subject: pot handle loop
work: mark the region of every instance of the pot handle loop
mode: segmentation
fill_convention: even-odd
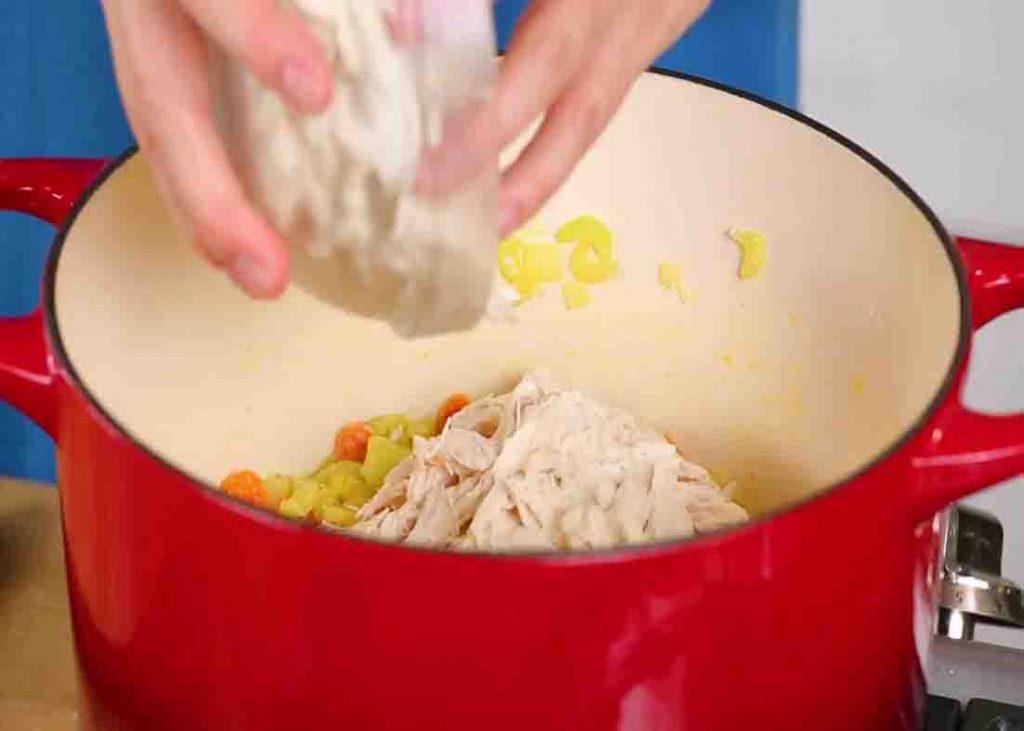
[[[1024,473],[1024,414],[1002,415],[984,414],[965,407],[960,399],[961,382],[954,389],[955,397],[924,438],[929,442],[914,462],[919,475],[921,518],[930,516],[948,504],[986,487]],[[957,242],[963,258],[972,300],[972,325],[975,332],[999,316],[1016,309],[1024,309],[1024,247],[960,238]]]
[[[26,414],[53,436],[55,426],[55,401],[53,395],[53,369],[45,340],[45,327],[42,309],[22,317],[0,318],[0,398]],[[0,160],[0,210],[26,213],[57,226],[62,225],[71,213],[78,198],[105,166],[106,161],[86,159],[50,159],[46,160],[20,159],[16,160]]]

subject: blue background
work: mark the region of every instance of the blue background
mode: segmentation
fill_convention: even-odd
[[[109,53],[98,0],[0,0],[0,157],[51,156],[74,157],[109,157],[131,145],[132,137],[121,110],[109,60]],[[685,39],[660,58],[658,64],[731,84],[792,106],[796,104],[798,0],[719,0]],[[28,313],[37,303],[45,253],[53,232],[47,226],[23,216],[0,212],[0,316]],[[53,481],[53,448],[48,438],[31,423],[0,402],[0,474]],[[526,0],[499,0],[495,9],[502,46]]]

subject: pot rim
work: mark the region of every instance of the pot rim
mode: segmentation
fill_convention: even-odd
[[[136,144],[112,159],[81,193],[58,232],[49,251],[42,285],[45,328],[56,372],[62,372],[71,386],[83,396],[89,406],[123,439],[194,488],[200,488],[207,499],[216,500],[224,507],[282,530],[307,531],[386,550],[409,553],[490,560],[543,562],[561,565],[607,563],[646,559],[698,548],[751,533],[780,518],[803,512],[815,503],[829,498],[878,469],[899,453],[907,449],[947,402],[965,366],[971,343],[971,298],[965,270],[958,248],[933,210],[910,185],[887,165],[863,147],[832,128],[798,111],[756,94],[705,78],[669,69],[651,67],[646,73],[700,85],[752,102],[821,133],[861,159],[890,181],[918,210],[928,221],[942,245],[953,269],[959,295],[960,321],[957,346],[942,382],[921,413],[885,448],[846,476],[783,508],[760,515],[741,526],[698,536],[596,550],[497,552],[456,552],[445,549],[389,543],[289,519],[225,494],[214,485],[190,474],[144,443],[109,413],[98,398],[84,383],[65,348],[56,317],[55,281],[60,258],[68,234],[81,212],[108,178],[140,150]]]

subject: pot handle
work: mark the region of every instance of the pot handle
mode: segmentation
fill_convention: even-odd
[[[960,399],[962,382],[953,389],[955,396],[926,434],[924,448],[914,460],[920,491],[918,503],[923,511],[918,517],[923,519],[961,498],[1024,472],[1024,414],[1000,415],[984,414],[967,408]],[[1024,248],[960,237],[957,241],[963,259],[972,301],[972,327],[975,332],[999,316],[1024,306]]]
[[[30,417],[52,436],[55,428],[54,371],[45,339],[45,325],[42,309],[38,308],[32,313],[23,317],[0,318],[0,397]],[[86,159],[50,159],[46,160],[21,159],[17,160],[0,160],[0,210],[26,213],[59,227],[66,221],[80,195],[105,166],[106,161]]]

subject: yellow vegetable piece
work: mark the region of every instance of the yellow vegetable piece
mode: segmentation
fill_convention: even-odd
[[[365,482],[352,483],[349,495],[342,501],[347,505],[351,507],[360,508],[368,502],[376,493],[378,488],[372,486]]]
[[[435,436],[435,420],[432,416],[422,419],[410,420],[408,424],[408,429],[410,436],[418,436],[424,438],[431,438]]]
[[[529,279],[544,283],[552,283],[561,281],[563,277],[564,260],[562,252],[558,246],[551,244],[526,244],[524,248],[524,273]]]
[[[399,442],[406,437],[406,432],[409,425],[409,421],[404,414],[387,414],[387,415],[373,419],[367,422],[375,434]]]
[[[312,476],[312,480],[321,484],[327,484],[335,475],[346,475],[356,477],[360,475],[362,464],[352,461],[334,460],[328,462],[323,466]]]
[[[658,273],[659,284],[664,288],[675,292],[681,301],[685,303],[690,299],[690,291],[685,287],[682,269],[681,266],[672,262],[663,262],[659,264]]]
[[[340,527],[350,527],[356,524],[357,520],[356,511],[344,506],[328,506],[323,509],[321,518],[323,521]]]
[[[580,243],[573,250],[570,256],[570,269],[577,280],[589,284],[597,284],[611,279],[618,273],[618,264],[612,257],[612,252],[603,253],[593,246],[585,243]]]
[[[411,450],[396,444],[385,438],[375,435],[369,439],[366,458],[362,466],[361,475],[364,481],[374,488],[379,488],[390,471],[411,454]]]
[[[276,508],[293,493],[294,480],[289,477],[275,474],[267,477],[264,481],[268,504],[272,507]]]
[[[513,282],[513,287],[523,300],[531,299],[539,293],[541,282],[535,279],[525,276],[521,276]]]
[[[584,215],[571,220],[562,226],[556,233],[555,237],[557,241],[564,243],[573,243],[584,244],[593,248],[601,254],[611,258],[613,247],[613,238],[611,232],[603,222],[591,215]]]
[[[514,236],[503,241],[499,244],[498,259],[498,265],[500,274],[507,283],[514,285],[517,279],[523,274],[525,266],[525,255],[526,245],[521,239]]]
[[[552,245],[536,244],[528,244],[516,236],[504,240],[499,246],[498,263],[500,274],[505,281],[514,287],[517,293],[525,300],[531,299],[539,293],[542,283],[546,281],[559,281],[562,277],[558,248]]]
[[[287,517],[298,518],[306,518],[313,512],[317,505],[321,485],[311,480],[300,480],[295,480],[295,484],[292,494],[280,504],[279,512]]]
[[[585,307],[591,303],[591,296],[588,288],[586,284],[582,282],[568,282],[563,284],[562,291],[564,304],[568,310],[576,310]]]
[[[326,492],[324,494],[329,497],[336,498],[342,502],[348,502],[348,498],[366,484],[362,477],[342,474],[332,476],[323,488]]]
[[[766,253],[767,239],[764,233],[755,229],[733,229],[728,232],[730,239],[739,246],[741,253],[741,260],[739,270],[739,279],[748,280],[759,275],[766,263]]]
[[[318,506],[323,506],[335,504],[344,504],[356,508],[361,507],[372,498],[376,492],[376,488],[370,485],[360,477],[353,477],[345,475],[340,475],[333,478],[321,491]]]
[[[659,282],[663,288],[675,290],[682,285],[683,279],[682,268],[677,264],[670,262],[663,262],[659,264],[658,273]]]

